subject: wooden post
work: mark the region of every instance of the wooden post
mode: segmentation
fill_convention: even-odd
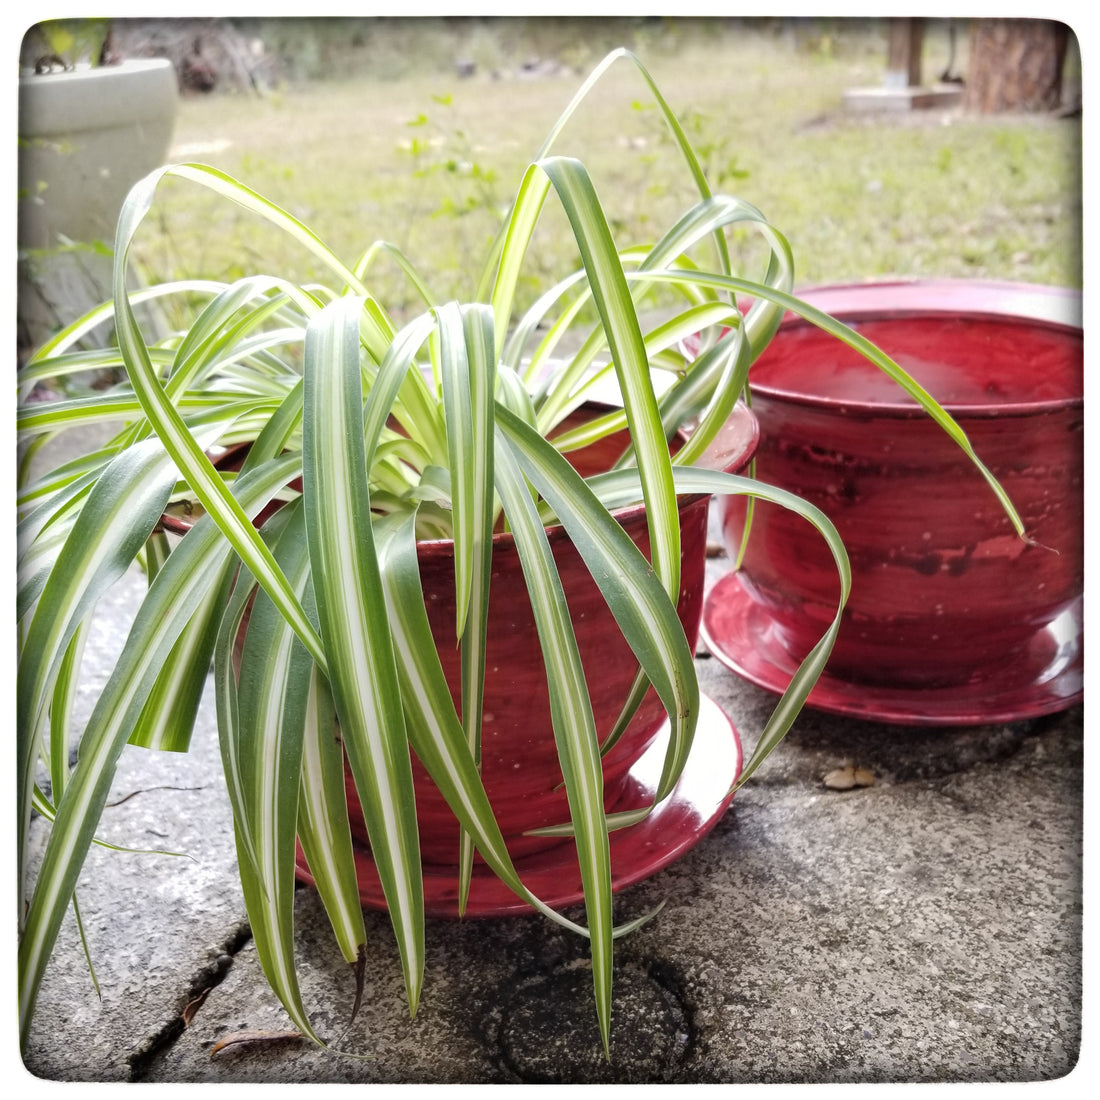
[[[884,83],[890,87],[916,87],[921,85],[921,65],[924,29],[924,20],[920,18],[895,18],[890,20],[887,70]]]
[[[905,111],[935,107],[945,108],[955,106],[961,98],[961,89],[956,85],[925,85],[922,81],[922,57],[926,18],[890,18],[888,22],[888,53],[885,74],[881,85],[851,89],[844,93],[845,108],[854,111]]]

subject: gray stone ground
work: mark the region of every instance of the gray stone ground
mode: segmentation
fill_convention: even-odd
[[[191,754],[158,756],[128,749],[102,831],[116,843],[186,852],[184,857],[94,852],[78,889],[102,993],[96,998],[70,918],[45,981],[24,1065],[32,1075],[55,1081],[500,1083],[517,1082],[1028,1082],[1056,1080],[1073,1071],[1081,1048],[1082,959],[1083,707],[1027,723],[946,730],[901,728],[805,712],[787,741],[743,790],[711,834],[672,867],[619,895],[616,916],[624,921],[665,902],[658,917],[618,944],[611,1064],[601,1057],[583,942],[537,916],[472,922],[429,921],[426,981],[419,1015],[409,1021],[392,935],[383,914],[368,914],[369,973],[364,1007],[354,1025],[346,1025],[354,991],[313,890],[299,889],[297,911],[304,993],[319,1031],[352,1057],[289,1039],[211,1050],[231,1032],[286,1030],[290,1024],[259,970],[236,877],[230,813],[219,772],[212,706],[205,709]],[[750,751],[772,700],[700,653],[703,690],[731,716]],[[128,576],[102,618],[82,703],[88,710],[142,579]],[[839,792],[823,785],[823,776],[848,763],[871,770],[875,784]]]

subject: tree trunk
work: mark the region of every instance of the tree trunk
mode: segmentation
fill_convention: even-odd
[[[963,103],[964,109],[979,113],[1051,111],[1061,105],[1062,72],[1068,43],[1069,29],[1065,24],[1052,21],[1023,19],[980,19],[971,23],[969,64]]]

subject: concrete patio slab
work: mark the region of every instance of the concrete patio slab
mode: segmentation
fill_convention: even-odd
[[[363,1009],[349,1025],[354,988],[313,890],[301,887],[295,899],[303,993],[319,1031],[341,1054],[286,1037],[213,1049],[230,1034],[287,1031],[290,1021],[262,978],[236,878],[231,822],[210,707],[204,709],[191,753],[181,756],[127,750],[103,825],[104,838],[121,845],[186,852],[184,857],[97,851],[90,858],[78,894],[103,997],[95,995],[70,917],[47,975],[24,1064],[31,1074],[54,1081],[499,1083],[538,1082],[1021,1082],[1059,1079],[1073,1070],[1081,1047],[1082,954],[1083,706],[1035,721],[961,729],[903,728],[806,711],[783,745],[738,795],[713,832],[679,862],[617,896],[616,918],[623,922],[664,904],[656,918],[618,943],[611,1063],[600,1051],[584,942],[537,916],[475,921],[429,921],[425,988],[418,1017],[410,1022],[392,935],[384,914],[368,913],[368,977]],[[775,700],[700,652],[702,689],[730,715],[750,751]],[[89,704],[144,581],[131,573],[105,608],[86,689]],[[874,784],[835,791],[822,779],[846,764],[870,770]],[[712,581],[729,563],[719,558],[711,564]]]

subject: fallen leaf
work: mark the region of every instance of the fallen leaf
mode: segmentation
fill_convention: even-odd
[[[856,785],[853,766],[834,769],[824,776],[823,783],[827,788],[835,790],[850,790]]]
[[[827,788],[835,790],[849,790],[855,787],[866,787],[873,786],[875,782],[875,777],[872,771],[865,767],[855,767],[851,764],[843,767],[834,769],[825,775],[822,781]]]
[[[216,1042],[211,1051],[211,1057],[229,1047],[244,1044],[282,1042],[290,1040],[298,1040],[305,1037],[297,1031],[276,1031],[246,1030],[228,1034]]]
[[[186,1005],[181,1015],[182,1020],[185,1027],[189,1027],[193,1021],[194,1017],[204,1002],[212,987],[207,987]]]

